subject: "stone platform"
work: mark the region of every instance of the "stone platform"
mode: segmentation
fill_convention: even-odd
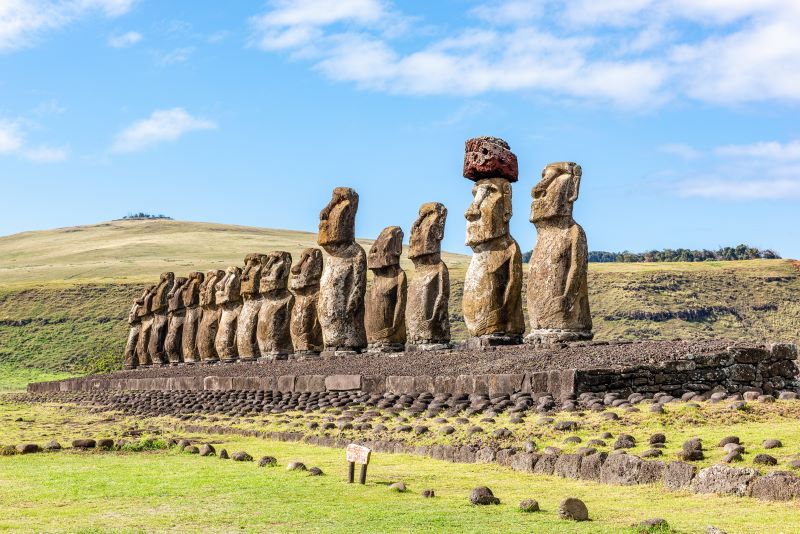
[[[498,396],[519,393],[549,394],[556,399],[573,399],[584,393],[652,394],[661,391],[677,397],[686,392],[703,393],[718,389],[733,393],[755,390],[768,394],[800,388],[796,346],[789,344],[758,345],[718,341],[648,341],[644,342],[591,342],[547,348],[534,348],[525,346],[499,347],[483,350],[458,350],[385,354],[368,354],[263,363],[198,364],[147,368],[65,380],[29,384],[28,391],[35,394],[81,391],[264,391],[291,393],[360,392],[367,394],[458,394]]]

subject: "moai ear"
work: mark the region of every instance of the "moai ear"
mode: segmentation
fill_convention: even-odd
[[[581,178],[581,168],[576,165],[571,174],[572,188],[572,193],[569,199],[569,203],[574,203],[577,199],[579,195],[579,191]]]
[[[509,222],[512,217],[513,213],[512,200],[512,188],[510,182],[504,181],[502,190],[503,196],[503,203],[504,211],[503,218],[504,222]]]

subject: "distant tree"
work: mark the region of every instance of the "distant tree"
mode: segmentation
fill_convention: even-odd
[[[682,248],[676,249],[651,250],[641,253],[634,253],[626,250],[621,252],[595,251],[589,251],[589,262],[599,263],[618,262],[626,263],[645,262],[690,262],[713,261],[729,261],[753,259],[780,259],[781,257],[778,253],[770,249],[763,250],[743,244],[733,247],[721,247],[715,251],[706,249],[700,250],[694,250]],[[531,254],[526,252],[527,256],[523,255],[528,262]]]

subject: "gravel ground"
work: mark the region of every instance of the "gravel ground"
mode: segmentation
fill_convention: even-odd
[[[123,371],[100,376],[110,378],[148,378],[182,376],[263,376],[352,374],[375,375],[444,375],[520,373],[564,369],[582,369],[624,367],[685,359],[688,354],[705,354],[723,351],[735,342],[715,340],[711,341],[649,341],[626,343],[574,345],[561,348],[536,349],[524,346],[506,347],[483,351],[455,350],[426,353],[366,354],[296,361],[292,360],[268,363],[237,363],[164,367]]]

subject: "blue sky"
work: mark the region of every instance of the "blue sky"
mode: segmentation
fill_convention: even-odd
[[[800,5],[794,0],[532,0],[454,0],[428,3],[373,0],[239,2],[127,0],[0,0],[0,181],[3,197],[0,234],[97,222],[139,211],[165,213],[173,218],[315,231],[319,213],[336,185],[352,186],[361,194],[357,234],[374,238],[385,225],[400,225],[407,233],[421,203],[440,200],[450,209],[444,248],[462,252],[471,183],[461,176],[464,140],[481,134],[505,137],[520,160],[520,180],[515,185],[512,233],[524,250],[532,247],[536,232],[528,220],[530,191],[547,162],[570,160],[583,165],[583,181],[575,217],[586,229],[591,250],[640,250],[669,247],[712,248],[744,242],[799,258],[800,144]]]

